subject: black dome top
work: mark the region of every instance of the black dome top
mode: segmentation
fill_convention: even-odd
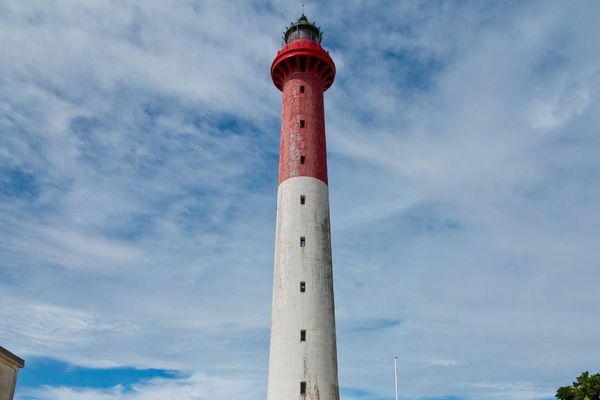
[[[284,37],[285,43],[288,44],[296,40],[301,39],[310,40],[315,42],[320,43],[322,39],[322,33],[318,27],[313,23],[310,22],[304,14],[302,14],[297,21],[292,23],[286,30]]]

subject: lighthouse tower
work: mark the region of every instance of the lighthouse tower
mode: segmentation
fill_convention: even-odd
[[[280,150],[272,314],[268,386],[268,400],[339,400],[330,231],[327,166],[323,93],[332,85],[335,75],[335,66],[327,51],[320,46],[322,35],[319,29],[303,15],[285,31],[285,45],[279,50],[271,67],[271,76],[276,87],[283,92],[283,101]]]

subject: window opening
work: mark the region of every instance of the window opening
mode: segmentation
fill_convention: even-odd
[[[300,120],[300,128],[304,128],[305,126],[305,122],[304,120]]]
[[[306,243],[305,237],[301,236],[303,237],[300,237],[300,247],[305,247],[305,243]]]
[[[300,383],[300,394],[302,395],[306,394],[306,383],[307,382],[303,381],[301,382]]]
[[[305,156],[302,155],[300,158],[300,162],[303,166],[305,163]]]
[[[300,292],[304,293],[306,289],[306,285],[304,281],[303,281],[301,282],[300,283]]]
[[[306,195],[300,195],[300,204],[303,205],[305,204],[306,197],[304,196]]]
[[[301,330],[300,333],[300,340],[301,342],[305,342],[306,340],[306,330]]]
[[[301,85],[300,88],[300,93],[304,93],[305,89],[305,87]]]

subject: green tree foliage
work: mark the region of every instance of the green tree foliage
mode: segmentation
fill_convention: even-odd
[[[586,371],[579,376],[575,382],[570,386],[561,387],[557,390],[556,397],[559,400],[600,400],[600,373],[593,375],[591,375]]]

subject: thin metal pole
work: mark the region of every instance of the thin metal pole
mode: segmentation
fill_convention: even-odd
[[[395,399],[398,400],[398,387],[397,368],[397,356],[395,356],[394,359],[394,364],[395,382]]]

